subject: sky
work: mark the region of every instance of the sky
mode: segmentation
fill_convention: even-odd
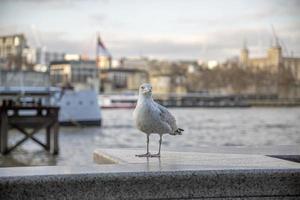
[[[223,1],[213,0],[87,0],[0,0],[0,35],[5,35],[19,33],[25,33],[30,47],[44,47],[49,51],[58,52],[84,54],[95,56],[96,36],[99,32],[102,39],[114,58],[146,56],[151,58],[168,59],[178,59],[223,60],[237,56],[245,40],[250,51],[250,56],[264,56],[272,41],[272,25],[283,46],[285,55],[300,56],[300,1],[294,0],[229,0]]]

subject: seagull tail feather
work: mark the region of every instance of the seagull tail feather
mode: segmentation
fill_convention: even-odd
[[[174,133],[174,135],[182,135],[182,133],[184,130],[180,128],[178,128]]]

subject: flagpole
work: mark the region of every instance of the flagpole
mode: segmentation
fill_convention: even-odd
[[[99,32],[96,32],[96,59],[95,57],[96,65],[97,72],[99,79],[99,84],[100,82],[99,86],[100,92],[101,90],[102,81],[101,78],[101,73],[99,65],[98,67],[99,59],[99,47],[98,43],[99,37]]]
[[[97,32],[96,35],[96,60],[95,58],[96,62],[96,66],[98,70],[98,63],[99,59],[98,61],[99,53],[99,43],[98,45],[99,37],[99,32]]]

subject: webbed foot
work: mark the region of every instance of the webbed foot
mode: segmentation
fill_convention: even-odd
[[[158,154],[151,154],[151,157],[160,157],[160,153],[156,153]]]
[[[134,155],[137,157],[151,157],[152,155],[148,152],[149,153]]]

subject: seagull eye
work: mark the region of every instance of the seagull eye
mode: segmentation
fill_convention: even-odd
[[[141,88],[144,89],[143,85]]]

